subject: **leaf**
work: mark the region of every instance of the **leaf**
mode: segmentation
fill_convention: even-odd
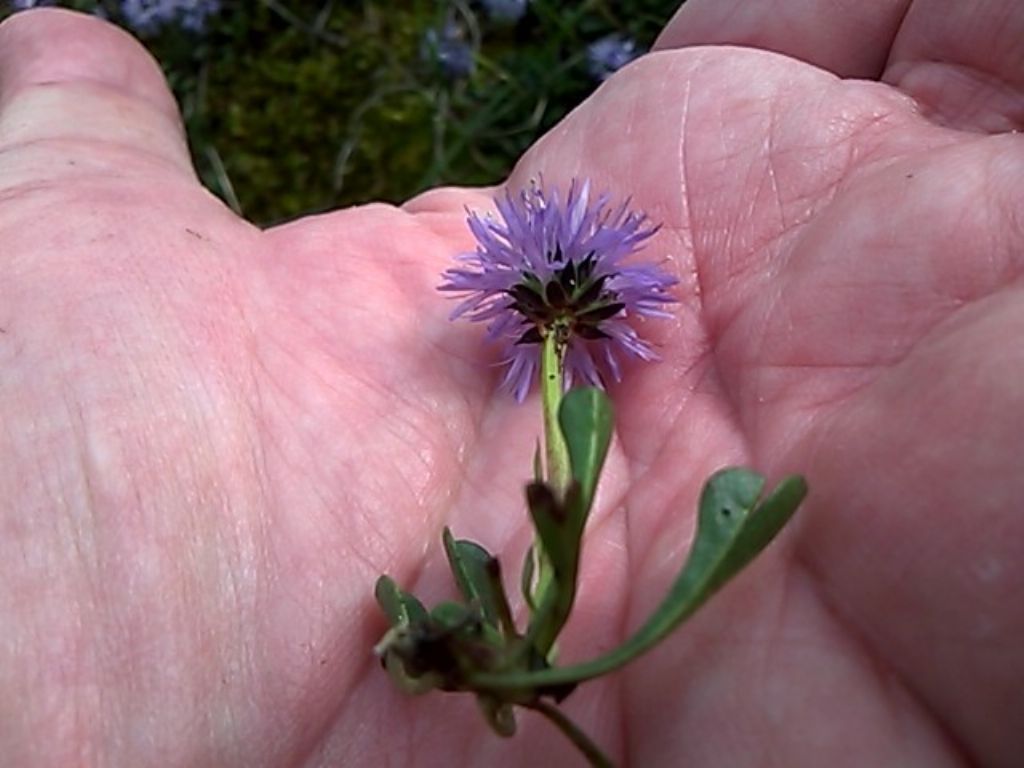
[[[443,542],[446,555],[460,591],[467,602],[478,605],[485,621],[497,629],[502,622],[503,614],[508,612],[503,605],[507,600],[500,582],[500,575],[496,580],[494,577],[498,562],[486,549],[472,541],[455,539],[446,526],[443,533]]]
[[[375,597],[392,626],[373,650],[380,656],[389,675],[399,688],[411,694],[422,694],[437,687],[442,680],[438,675],[428,674],[416,676],[409,674],[401,649],[407,649],[414,631],[413,626],[421,626],[429,620],[428,612],[416,597],[400,589],[390,577],[383,575],[378,578],[375,587]]]
[[[578,481],[573,480],[568,489],[565,501],[560,501],[550,487],[543,483],[534,483],[527,487],[527,498],[536,531],[553,573],[551,587],[543,592],[539,606],[532,617],[527,636],[541,655],[547,657],[567,619],[575,599],[582,529],[585,522]]]
[[[537,557],[536,549],[532,544],[526,551],[520,577],[520,588],[523,598],[531,612],[535,612],[538,606],[534,600],[533,594],[536,587],[535,572],[535,561]]]
[[[415,596],[400,589],[390,577],[383,575],[377,579],[374,592],[376,600],[394,628],[399,629],[407,627],[411,624],[426,620],[428,614],[424,606]]]
[[[567,516],[564,508],[549,485],[543,482],[531,482],[526,488],[527,503],[539,539],[546,553],[556,560],[561,555],[564,539],[564,532]]]
[[[711,589],[715,589],[738,573],[768,545],[785,525],[807,494],[807,484],[802,476],[788,476],[782,480],[769,496],[760,503],[752,514],[747,516],[732,543],[728,559],[723,563],[717,575],[718,580],[712,583]]]
[[[770,543],[793,514],[806,495],[808,486],[801,476],[786,477],[766,500],[756,504],[764,483],[763,478],[750,470],[731,468],[716,472],[707,482],[701,497],[696,538],[682,571],[657,609],[632,637],[616,649],[591,661],[572,666],[524,673],[489,674],[474,676],[471,684],[485,690],[534,688],[545,694],[558,685],[586,680],[615,670],[654,646],[701,606],[719,588],[746,565]]]
[[[547,656],[568,618],[575,599],[582,537],[612,435],[612,411],[607,395],[594,388],[574,388],[562,398],[559,410],[559,427],[564,437],[568,451],[572,480],[562,500],[546,483],[536,481],[527,486],[527,501],[537,534],[553,572],[553,583],[549,589],[542,590],[543,598],[535,609],[529,634],[541,656]]]
[[[456,632],[468,626],[473,621],[474,615],[470,608],[462,604],[450,601],[445,601],[435,605],[429,614],[436,626],[448,632]]]
[[[591,506],[602,467],[606,457],[613,429],[613,414],[609,398],[600,390],[590,387],[572,389],[563,397],[559,410],[559,423],[568,448],[572,477],[580,484],[582,520],[576,521],[581,530]]]

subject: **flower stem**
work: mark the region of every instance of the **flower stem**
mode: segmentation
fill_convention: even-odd
[[[542,700],[532,704],[523,705],[540,713],[556,726],[577,748],[584,756],[592,768],[614,768],[614,764],[588,736],[569,718],[555,706]]]
[[[570,481],[570,467],[568,449],[558,419],[558,412],[562,398],[565,345],[556,329],[551,329],[545,334],[542,347],[540,372],[545,443],[545,480],[559,498],[565,493]],[[538,536],[533,543],[532,552],[534,580],[529,602],[533,608],[532,633],[527,636],[535,640],[535,635],[546,623],[555,601],[554,588],[554,570]],[[546,654],[552,651],[550,644],[541,651]]]
[[[558,413],[563,391],[565,345],[556,329],[551,329],[545,335],[542,348],[541,365],[541,385],[543,409],[546,458],[546,480],[559,496],[564,494],[569,484],[570,472],[568,449],[558,421]]]

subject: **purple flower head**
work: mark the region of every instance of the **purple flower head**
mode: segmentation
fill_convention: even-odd
[[[203,32],[208,17],[220,11],[220,0],[121,0],[121,11],[127,23],[140,33],[153,34],[166,24],[176,22],[184,29],[195,32]]]
[[[587,49],[587,66],[591,76],[600,81],[604,81],[614,73],[637,57],[639,52],[634,41],[619,34],[610,34],[591,43]]]
[[[52,6],[56,4],[56,0],[10,0],[10,6],[12,11],[25,10],[35,8]]]
[[[517,22],[525,15],[529,0],[483,0],[482,4],[486,11],[489,18],[499,23],[510,24]]]
[[[625,260],[657,231],[642,213],[629,210],[628,201],[616,208],[609,207],[607,194],[591,200],[589,181],[573,181],[563,202],[557,190],[544,190],[539,184],[496,201],[501,220],[469,212],[468,225],[478,241],[477,250],[455,257],[464,265],[447,270],[440,289],[464,296],[451,316],[487,322],[487,340],[503,343],[507,368],[502,384],[521,402],[529,392],[539,365],[540,345],[549,333],[564,345],[565,387],[577,380],[601,387],[609,375],[615,382],[621,379],[620,357],[624,353],[647,361],[658,359],[651,346],[640,337],[629,321],[639,317],[669,317],[664,305],[676,301],[667,292],[678,280],[653,264],[625,264]]]
[[[450,23],[441,28],[431,28],[426,30],[421,42],[420,54],[423,61],[435,67],[440,74],[448,81],[455,81],[469,77],[474,70],[475,62],[473,51],[463,38],[463,33],[457,25]]]

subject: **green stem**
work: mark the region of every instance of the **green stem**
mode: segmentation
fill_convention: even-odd
[[[539,701],[533,704],[523,705],[540,713],[556,726],[577,748],[585,757],[592,768],[614,768],[614,764],[588,736],[570,719],[555,706],[543,701]]]
[[[563,367],[565,348],[556,329],[549,329],[545,334],[542,347],[540,372],[545,444],[545,480],[559,497],[565,493],[571,478],[568,448],[558,420],[558,413],[562,398],[563,386]],[[534,542],[531,556],[534,560],[535,583],[530,602],[534,609],[528,638],[535,639],[540,628],[545,625],[555,602],[554,596],[553,569],[538,537]],[[547,653],[551,647],[541,649],[542,653]]]
[[[546,456],[546,480],[559,496],[564,494],[568,486],[570,478],[570,469],[568,449],[558,421],[558,413],[563,391],[563,369],[565,346],[558,338],[560,334],[554,328],[546,333],[543,343],[541,362],[541,385],[543,409]]]

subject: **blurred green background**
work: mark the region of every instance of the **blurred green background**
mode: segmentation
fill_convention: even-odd
[[[404,2],[337,0],[10,0],[5,16],[21,6],[54,5],[98,13],[134,32],[161,63],[181,105],[195,162],[205,184],[249,220],[268,225],[303,214],[374,200],[399,202],[437,184],[488,184],[502,179],[525,148],[592,92],[604,76],[648,48],[682,0],[479,0],[408,0]]]

